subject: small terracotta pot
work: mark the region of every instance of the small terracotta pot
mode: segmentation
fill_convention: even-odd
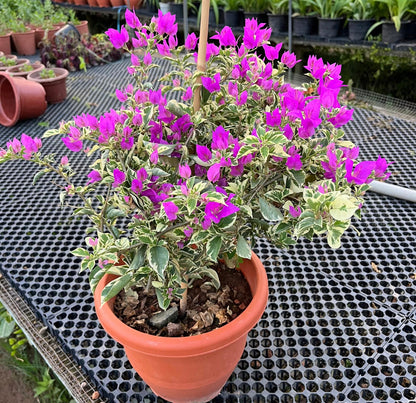
[[[77,5],[86,5],[87,3],[87,1],[85,0],[74,0],[74,4]]]
[[[68,75],[68,70],[61,68],[52,68],[57,76],[53,78],[41,78],[40,75],[41,71],[30,72],[26,78],[30,81],[34,81],[42,85],[46,92],[46,99],[49,104],[53,104],[63,102],[66,98],[67,94],[66,85],[66,78]]]
[[[76,25],[75,27],[81,35],[87,35],[89,34],[88,21],[86,20],[82,21],[81,20],[80,24]]]
[[[23,71],[19,70],[21,69],[23,65],[11,66],[5,71],[13,77],[18,77],[27,78],[28,74],[35,71],[39,71],[45,68],[45,66],[39,62],[29,64],[32,66],[33,70],[27,71]]]
[[[8,34],[0,36],[0,50],[6,54],[10,54],[11,52],[11,33],[8,33]]]
[[[124,0],[110,0],[111,6],[114,7],[118,7],[124,5]]]
[[[153,391],[157,395],[165,399],[176,403],[185,402],[205,402],[213,398],[220,393],[221,389],[235,368],[244,350],[248,332],[260,319],[266,306],[268,297],[268,283],[266,271],[258,257],[253,252],[251,260],[246,260],[240,265],[240,269],[249,283],[253,298],[248,307],[234,320],[222,327],[204,334],[186,337],[161,337],[145,334],[127,326],[116,317],[113,312],[114,298],[101,306],[101,296],[103,288],[116,276],[106,274],[100,281],[94,294],[95,307],[99,320],[104,328],[113,338],[124,346],[128,359],[133,367]]]
[[[39,47],[40,42],[45,38],[45,34],[46,30],[42,28],[37,28],[35,31],[35,39],[36,47]],[[57,26],[52,27],[54,28],[48,29],[47,30],[47,39],[52,42],[54,41],[54,37],[56,32],[61,28]]]
[[[110,0],[97,0],[98,6],[101,7],[111,7]]]
[[[135,10],[142,8],[143,0],[124,0],[124,4],[131,7],[130,8],[130,9]]]
[[[38,117],[44,113],[47,107],[45,90],[40,84],[23,79],[19,77],[15,78],[4,72],[0,72],[0,124],[9,127],[17,123],[17,121],[27,119]]]
[[[14,66],[21,66],[30,62],[28,59],[24,58],[19,58],[18,60],[17,56],[13,55],[6,55],[7,60],[8,59],[11,59],[16,61],[16,63]],[[8,68],[13,67],[13,66],[4,66],[0,64],[0,71],[6,71]]]
[[[12,38],[18,54],[23,55],[34,55],[36,52],[35,34],[35,30],[31,30],[26,32],[16,32],[12,33]]]
[[[98,5],[98,4],[97,0],[88,0],[88,5],[91,7],[97,7]]]

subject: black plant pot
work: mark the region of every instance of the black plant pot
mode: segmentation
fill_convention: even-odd
[[[244,15],[242,11],[240,10],[229,10],[224,12],[224,24],[228,26],[235,27],[243,26],[244,24]]]
[[[416,20],[412,20],[407,24],[405,26],[405,37],[407,40],[416,39]]]
[[[55,38],[74,37],[80,40],[80,35],[78,31],[75,26],[71,23],[68,23],[57,31],[54,35]]]
[[[313,35],[316,33],[317,27],[317,21],[316,17],[310,16],[296,16],[298,17],[293,17],[292,21],[293,23],[293,35],[300,36],[304,36]]]
[[[344,19],[342,18],[337,18],[333,19],[327,18],[318,18],[318,35],[323,38],[331,38],[338,37],[340,34],[341,29]]]
[[[365,40],[365,37],[367,33],[371,26],[375,23],[375,19],[363,20],[353,20],[349,19],[348,22],[348,36],[350,40],[355,41],[360,41]]]
[[[274,34],[285,33],[289,32],[288,31],[288,15],[284,15],[268,14],[268,24]]]
[[[259,23],[263,23],[267,24],[268,22],[267,14],[266,13],[258,12],[244,12],[244,18],[247,19],[253,19],[253,18],[257,19],[258,24]]]
[[[388,43],[395,43],[404,41],[405,37],[406,29],[406,25],[408,25],[410,21],[401,21],[401,26],[399,31],[397,33],[394,22],[384,22],[382,25],[382,41]]]
[[[170,13],[176,15],[176,19],[183,19],[184,16],[183,9],[184,6],[183,3],[178,4],[174,3],[169,3],[169,9]]]

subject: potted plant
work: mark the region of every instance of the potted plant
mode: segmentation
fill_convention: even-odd
[[[130,38],[126,29],[106,31],[114,47],[130,52],[132,83],[115,92],[123,106],[99,117],[83,114],[45,133],[44,138],[58,134],[68,149],[75,153],[84,151],[93,159],[87,172],[76,175],[67,156],[40,155],[41,142],[24,134],[0,150],[0,163],[24,158],[42,167],[35,179],[54,173],[62,178],[60,200],[75,206],[74,215],[87,215],[91,222],[85,246],[72,252],[82,259],[81,270],[89,270],[97,314],[106,331],[124,345],[130,362],[157,395],[171,401],[206,401],[218,394],[243,353],[247,333],[261,316],[267,300],[268,284],[265,270],[250,249],[256,237],[266,237],[280,247],[292,246],[299,237],[325,236],[332,247],[339,247],[342,234],[350,227],[352,217],[360,217],[364,194],[372,178],[385,179],[388,165],[384,159],[357,162],[358,148],[343,139],[342,127],[352,117],[352,111],[338,103],[337,96],[342,85],[339,66],[327,64],[315,57],[310,57],[306,66],[310,80],[299,89],[284,83],[284,72],[299,62],[291,52],[280,53],[281,44],[273,47],[269,41],[271,32],[254,19],[246,21],[240,45],[229,27],[225,27],[215,35],[216,44],[207,44],[207,54],[200,54],[206,65],[195,70],[194,51],[199,40],[192,32],[183,45],[177,47],[175,16],[159,12],[150,25],[143,25],[132,12],[126,11],[126,22],[134,30],[140,27],[141,37]],[[149,73],[166,58],[172,62],[172,68],[161,80]],[[167,92],[178,92],[177,100],[166,100]]]
[[[157,13],[157,11],[160,7],[159,4],[159,0],[145,0],[145,5],[147,10],[153,13]]]
[[[28,28],[22,20],[14,20],[11,24],[10,29],[11,27],[12,32],[11,36],[17,52],[20,55],[33,55],[36,53],[35,30]]]
[[[17,65],[9,67],[6,71],[9,74],[14,77],[19,77],[26,78],[29,73],[33,71],[38,71],[44,69],[45,67],[44,65],[37,61],[38,62],[24,64],[22,65]]]
[[[48,103],[53,104],[63,102],[66,98],[67,94],[66,85],[66,78],[68,74],[67,70],[63,68],[54,67],[30,72],[26,78],[30,81],[34,81],[42,85],[46,92],[46,99]]]
[[[416,10],[414,8],[414,0],[375,0],[375,1],[384,5],[387,9],[386,17],[388,16],[389,20],[384,20],[377,22],[370,28],[369,33],[373,31],[377,26],[382,25],[382,42],[393,43],[403,41],[405,38],[405,31],[404,24],[409,22],[403,20],[407,15],[416,14]]]
[[[331,38],[339,36],[341,28],[343,24],[344,20],[344,16],[347,12],[350,0],[339,0],[335,1],[329,0],[310,0],[310,2],[312,9],[318,16],[318,36],[325,38]]]
[[[24,58],[20,58],[18,59],[16,55],[2,55],[4,56],[0,56],[0,71],[5,71],[9,68],[13,66],[21,66],[29,63],[29,60]]]
[[[6,10],[0,10],[0,51],[4,52],[4,54],[10,54],[11,52],[11,44],[10,40],[11,36],[11,31],[9,25],[9,18]]]
[[[349,9],[348,30],[349,39],[356,41],[361,41],[365,39],[368,31],[372,26],[375,22],[375,0],[354,0],[350,5]]]
[[[236,27],[243,26],[243,13],[241,7],[241,0],[223,0],[221,4],[223,5],[224,9],[224,22],[226,26]]]
[[[314,11],[311,6],[311,0],[293,0],[293,12],[292,16],[293,26],[293,35],[300,36],[306,36],[315,34],[317,30],[317,19]]]
[[[241,4],[244,11],[245,18],[255,18],[261,23],[267,23],[268,21],[267,16],[267,12],[269,0],[241,0]]]
[[[288,0],[270,0],[268,8],[269,13],[268,14],[268,23],[273,32],[277,34],[282,33],[287,33],[288,29],[288,8],[289,4]]]
[[[178,19],[183,19],[184,15],[183,11],[184,9],[184,4],[183,0],[175,0],[172,2],[168,3],[169,5],[169,9],[170,13],[176,15],[177,20]],[[195,12],[197,11],[196,7],[193,1],[194,0],[188,0],[187,3],[188,8],[188,12],[194,11]]]
[[[169,2],[170,4],[171,0],[159,0],[159,7],[163,14],[165,14],[169,12]]]

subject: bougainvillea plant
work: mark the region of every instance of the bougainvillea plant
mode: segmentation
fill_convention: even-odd
[[[161,307],[166,309],[173,298],[181,298],[195,279],[207,276],[215,286],[220,287],[214,265],[220,257],[232,268],[243,258],[251,259],[251,247],[257,237],[265,237],[279,247],[291,246],[301,237],[325,236],[331,247],[339,247],[342,234],[350,227],[352,218],[361,216],[364,194],[373,179],[386,180],[388,163],[380,157],[375,161],[356,161],[360,150],[344,138],[342,127],[351,119],[353,111],[339,104],[337,98],[342,84],[339,65],[327,64],[313,56],[307,60],[306,75],[313,79],[299,89],[284,82],[284,72],[299,62],[294,55],[269,42],[271,30],[253,20],[246,20],[243,36],[236,38],[228,26],[212,37],[207,49],[207,64],[205,73],[195,69],[195,51],[199,40],[192,32],[182,46],[178,46],[175,15],[159,13],[148,26],[143,25],[133,12],[126,11],[126,20],[133,37],[124,26],[120,32],[112,29],[106,31],[114,47],[131,52],[131,84],[115,92],[122,106],[99,117],[83,114],[61,124],[59,129],[46,132],[44,137],[59,135],[69,150],[75,153],[85,151],[92,159],[89,171],[82,182],[74,185],[70,157],[40,156],[41,141],[25,135],[8,143],[6,149],[0,151],[0,162],[17,159],[31,160],[43,167],[38,175],[54,172],[67,182],[61,197],[63,204],[68,196],[78,195],[82,204],[73,214],[86,214],[94,225],[87,230],[86,247],[75,249],[74,254],[82,258],[81,269],[90,269],[90,280],[93,290],[105,272],[120,275],[107,285],[102,295],[103,303],[123,289],[136,285],[154,289]],[[171,64],[169,72],[158,80],[151,71],[167,61]],[[201,89],[201,108],[195,111],[191,99]]]

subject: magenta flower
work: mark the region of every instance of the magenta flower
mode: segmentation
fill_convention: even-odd
[[[221,77],[220,73],[216,73],[213,78],[207,77],[201,77],[202,85],[211,93],[220,91],[220,83]]]
[[[361,184],[372,182],[369,178],[375,167],[375,161],[366,161],[360,162],[354,169],[354,161],[348,158],[345,162],[346,175],[345,177],[349,183],[354,183],[358,185],[363,185]]]
[[[68,149],[74,152],[78,152],[82,150],[83,144],[81,140],[69,136],[69,137],[62,138],[62,140]]]
[[[117,168],[113,170],[114,181],[112,185],[115,188],[119,186],[124,182],[126,178],[126,174],[118,169]]]
[[[392,173],[386,173],[385,171],[387,170],[388,166],[392,164],[394,162],[387,163],[385,159],[379,156],[377,160],[376,162],[375,160],[374,174],[376,179],[383,180],[387,180],[391,174]]]
[[[167,43],[164,39],[162,44],[156,44],[156,46],[160,54],[160,55],[165,56],[171,56],[170,49],[169,45]]]
[[[265,25],[264,23],[258,24],[257,20],[253,18],[254,19],[246,19],[244,29],[243,42],[244,46],[248,49],[252,49],[258,47],[268,41],[270,37],[272,29],[262,29]]]
[[[336,116],[332,117],[327,120],[333,124],[335,128],[338,128],[346,124],[350,120],[351,120],[353,113],[353,109],[348,110],[346,107],[342,107]]]
[[[320,80],[321,80],[326,70],[325,64],[321,58],[317,59],[317,57],[313,55],[310,55],[308,59],[307,66],[306,64],[305,69],[309,71],[313,78]]]
[[[193,232],[193,229],[189,226],[187,226],[184,230],[184,235],[188,238],[190,238]]]
[[[292,217],[296,218],[300,216],[301,214],[301,210],[300,206],[299,206],[295,208],[292,206],[289,207],[289,212],[292,216]]]
[[[11,149],[14,154],[18,154],[21,150],[22,149],[22,145],[20,141],[18,139],[14,138],[11,142],[7,142],[6,145],[8,148],[12,148]]]
[[[186,165],[179,165],[178,171],[179,169],[179,174],[183,179],[187,179],[190,178],[191,174],[191,170],[188,164],[184,164]]]
[[[206,162],[210,161],[212,157],[212,153],[211,152],[206,146],[196,145],[196,150],[198,158],[203,161]]]
[[[179,209],[173,202],[163,202],[162,205],[168,218],[170,221],[174,221],[177,217],[177,213]]]
[[[236,97],[238,94],[238,87],[237,83],[233,83],[231,80],[228,85],[228,91],[231,96]]]
[[[212,182],[216,182],[220,179],[221,175],[221,164],[219,163],[215,163],[217,164],[214,164],[208,169],[207,174],[208,180]]]
[[[265,112],[266,118],[266,123],[267,125],[272,127],[276,127],[280,126],[281,122],[281,117],[280,110],[277,108],[270,113],[271,112]]]
[[[143,59],[143,63],[148,66],[149,65],[152,63],[152,57],[150,53],[148,52],[147,52],[144,57]]]
[[[137,179],[141,181],[147,180],[148,174],[145,168],[140,168],[136,173]]]
[[[109,29],[105,32],[107,35],[110,41],[116,49],[119,49],[123,47],[129,40],[129,36],[127,31],[125,27],[123,25],[119,33],[116,29],[111,28]]]
[[[281,49],[283,44],[281,43],[280,43],[275,46],[266,45],[263,45],[263,48],[265,52],[266,58],[269,60],[275,60],[279,58],[279,53]]]
[[[189,33],[185,41],[185,48],[188,50],[193,50],[195,49],[198,42],[198,39],[194,32],[190,34]]]
[[[132,180],[131,189],[134,193],[138,194],[142,191],[143,187],[143,182],[138,179],[134,179]]]
[[[220,150],[224,150],[228,148],[229,144],[229,131],[226,131],[222,126],[218,126],[214,131],[212,135],[212,142],[211,146],[213,150],[220,149]]]
[[[126,22],[131,28],[135,29],[139,29],[143,26],[142,25],[139,19],[136,15],[134,11],[130,11],[128,8],[125,13],[125,16]]]
[[[24,152],[23,157],[24,159],[28,159],[30,158],[32,154],[37,152],[39,148],[39,145],[35,140],[23,133],[21,137],[21,144],[22,144],[24,148]]]
[[[116,89],[115,93],[117,97],[120,102],[124,102],[127,101],[128,98],[126,93],[120,90]]]
[[[158,10],[158,17],[156,18],[152,18],[152,22],[156,22],[156,31],[161,35],[167,34],[168,35],[176,35],[177,31],[177,24],[175,24],[176,16],[171,14],[172,13],[168,12],[165,14],[162,13],[161,10]]]
[[[289,53],[291,52],[287,51],[282,54],[281,61],[284,64],[289,68],[293,68],[297,63],[301,61],[302,60],[296,60],[296,55],[293,53]]]
[[[63,166],[67,165],[69,162],[69,160],[67,156],[63,156],[61,159],[60,164]]]
[[[287,158],[286,166],[290,169],[296,170],[300,170],[302,168],[302,164],[300,155],[299,154],[295,154]]]
[[[120,145],[122,149],[129,150],[134,146],[134,138],[135,137],[131,136],[130,137],[122,139]]]
[[[151,163],[156,164],[157,164],[159,155],[158,154],[158,149],[157,147],[158,146],[154,147],[153,151],[150,156],[149,158]]]
[[[186,90],[183,96],[182,95],[182,100],[185,101],[187,101],[191,99],[193,95],[192,87],[188,86]]]
[[[98,240],[99,242],[98,238],[88,238],[88,244],[92,247],[94,247],[98,245]]]
[[[234,194],[230,194],[227,200],[225,205],[220,203],[214,202],[208,202],[206,206],[204,211],[205,215],[204,220],[202,224],[203,229],[207,229],[211,226],[213,222],[217,224],[221,221],[221,219],[233,214],[239,211],[238,207],[231,203],[231,200],[234,196]]]
[[[217,34],[211,37],[211,39],[216,39],[219,41],[220,45],[226,47],[231,46],[233,47],[237,45],[237,42],[235,37],[230,27],[226,26],[221,30],[220,34],[217,30]]]
[[[247,91],[243,91],[238,98],[238,96],[236,96],[236,105],[244,105],[247,101],[248,96],[248,92]]]
[[[87,183],[88,184],[92,184],[96,182],[98,182],[102,180],[101,174],[98,171],[94,170],[87,175],[90,179]]]

